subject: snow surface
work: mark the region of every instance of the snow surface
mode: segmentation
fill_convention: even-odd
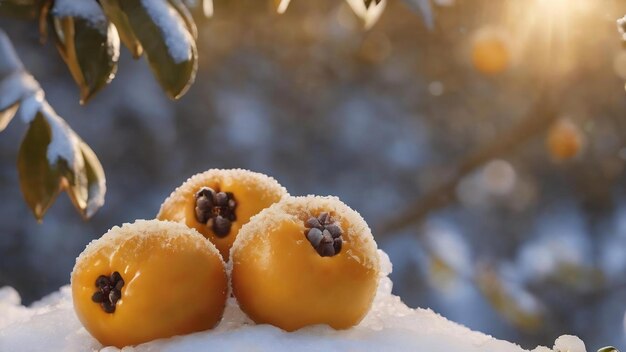
[[[41,89],[37,81],[29,74],[22,70],[16,70],[8,76],[0,80],[0,111],[4,110],[23,99],[36,94],[41,91]]]
[[[41,105],[41,111],[50,126],[51,134],[51,141],[47,149],[47,158],[49,163],[53,165],[61,159],[65,160],[73,170],[81,169],[84,162],[83,157],[77,158],[75,151],[79,150],[80,139],[63,119],[59,117],[50,105],[44,101]]]
[[[55,16],[62,17],[77,17],[85,19],[94,25],[98,26],[102,23],[106,23],[106,18],[102,9],[95,0],[56,0],[53,7],[52,12]]]
[[[526,351],[517,345],[496,339],[454,323],[427,309],[411,309],[401,302],[400,298],[391,294],[392,283],[387,276],[391,271],[391,264],[387,255],[379,250],[381,265],[380,283],[372,310],[358,326],[348,330],[338,331],[326,326],[313,326],[290,333],[269,325],[254,325],[238,307],[234,298],[229,298],[223,320],[215,329],[188,335],[152,341],[138,346],[123,348],[123,352],[176,351],[291,351],[296,349],[300,352],[313,351],[418,351],[441,352],[457,351],[472,352],[484,351],[497,352],[513,352]],[[9,287],[0,288],[0,342],[0,351],[77,351],[100,350],[104,352],[120,351],[113,347],[103,348],[81,325],[73,311],[70,286],[65,287],[28,307],[21,306],[19,296],[15,290]],[[554,350],[544,347],[537,347],[534,352],[558,351],[563,352],[585,352],[584,344],[577,337],[563,336],[556,340]]]
[[[175,63],[181,63],[191,60],[192,54],[191,41],[193,40],[190,34],[184,25],[184,22],[178,13],[168,4],[167,0],[142,0],[141,2],[148,14],[163,33],[168,51]]]

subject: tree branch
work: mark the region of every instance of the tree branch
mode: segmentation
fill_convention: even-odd
[[[558,116],[555,101],[558,94],[556,89],[545,88],[520,123],[504,133],[492,142],[476,150],[463,159],[459,161],[452,176],[447,179],[409,206],[400,214],[386,221],[379,229],[378,233],[387,233],[394,232],[421,221],[428,213],[441,208],[456,200],[455,191],[458,183],[466,176],[488,161],[507,153],[546,130]]]

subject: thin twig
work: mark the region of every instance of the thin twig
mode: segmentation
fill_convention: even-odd
[[[558,116],[555,103],[558,90],[545,89],[519,124],[502,134],[492,142],[478,149],[459,162],[455,172],[447,179],[409,206],[401,213],[385,222],[379,229],[379,233],[388,233],[400,230],[422,220],[428,213],[445,206],[456,199],[455,191],[458,184],[463,178],[488,161],[511,151],[547,129]]]

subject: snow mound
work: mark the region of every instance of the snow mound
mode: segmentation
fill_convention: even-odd
[[[380,282],[372,310],[358,326],[348,330],[338,331],[326,326],[313,326],[290,333],[268,325],[254,325],[238,307],[234,298],[229,299],[223,320],[215,329],[188,335],[152,341],[138,346],[123,348],[122,352],[178,351],[220,351],[224,350],[241,351],[332,351],[418,351],[441,352],[457,351],[472,352],[484,351],[497,352],[515,352],[526,351],[517,345],[476,332],[446,319],[428,309],[411,309],[401,302],[400,298],[391,294],[392,283],[387,276],[391,271],[391,264],[387,255],[380,250]],[[103,348],[82,326],[74,314],[69,285],[64,287],[29,307],[21,306],[19,296],[14,289],[6,287],[0,290],[0,351],[81,351],[100,350],[104,352],[120,351],[113,347]],[[577,337],[563,336],[557,340],[554,351],[585,352],[584,344]],[[538,347],[534,352],[553,351],[545,347]]]

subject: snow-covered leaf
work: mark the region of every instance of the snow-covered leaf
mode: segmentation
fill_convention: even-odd
[[[85,103],[90,98],[99,90],[111,81],[115,75],[119,58],[119,37],[115,26],[107,21],[99,6],[94,2],[95,9],[90,9],[84,12],[59,6],[66,2],[57,1],[52,10],[55,37],[58,49],[69,68],[74,79],[81,89],[81,103]]]
[[[50,127],[51,135],[51,140],[46,152],[47,160],[52,167],[58,170],[62,178],[62,188],[67,191],[70,198],[75,207],[83,214],[87,206],[88,190],[88,186],[87,173],[82,151],[80,146],[81,142],[79,138],[66,122],[55,113],[49,105],[45,104],[42,107],[42,113]]]
[[[277,13],[282,14],[285,12],[289,5],[290,1],[291,0],[273,0]]]
[[[431,0],[405,0],[406,3],[412,10],[421,14],[425,24],[428,29],[431,30],[434,28],[434,18],[433,9],[431,4]]]
[[[193,19],[191,14],[188,9],[181,0],[169,0],[169,2],[179,14],[182,17],[189,32],[196,41],[198,36],[198,31],[195,23]]]
[[[183,95],[195,79],[197,67],[197,52],[195,42],[191,34],[185,25],[185,21],[167,0],[125,0],[120,2],[120,6],[128,18],[130,25],[145,51],[146,56],[157,79],[170,98],[176,99]]]
[[[139,58],[143,54],[143,49],[139,41],[135,35],[128,21],[126,14],[121,9],[119,4],[120,0],[100,0],[100,3],[108,19],[115,25],[122,43],[123,43],[135,58]]]
[[[31,123],[26,135],[21,144],[18,155],[18,170],[21,189],[27,204],[33,212],[37,220],[41,220],[61,189],[61,177],[57,169],[52,168],[47,158],[47,150],[52,138],[50,127],[42,113],[38,113]]]
[[[387,0],[375,1],[370,1],[366,4],[365,0],[346,0],[349,5],[355,13],[363,22],[365,29],[369,29],[377,22],[384,11],[386,4]]]
[[[106,191],[106,181],[104,171],[102,166],[96,155],[88,145],[81,141],[80,146],[84,160],[87,179],[88,195],[86,207],[84,213],[84,217],[89,218],[94,215],[97,210],[104,204],[104,198]]]
[[[612,346],[607,346],[602,348],[601,348],[596,352],[618,352],[620,351],[616,348]]]
[[[18,169],[21,188],[27,203],[37,219],[41,220],[59,192],[65,190],[76,208],[85,218],[91,217],[103,203],[106,190],[104,172],[100,163],[93,152],[75,133],[62,118],[58,116],[45,101],[40,104],[36,116],[31,122],[27,133],[20,148],[18,159]]]

